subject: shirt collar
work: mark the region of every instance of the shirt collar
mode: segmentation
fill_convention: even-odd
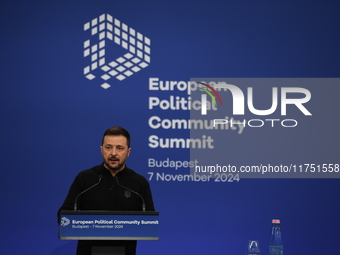
[[[107,168],[106,169],[103,162],[99,167],[98,166],[100,174],[107,176],[109,176],[113,177],[110,172]],[[130,170],[126,165],[126,163],[124,169],[119,172],[118,172],[116,176],[120,178],[122,178],[129,174],[131,172],[131,168]]]

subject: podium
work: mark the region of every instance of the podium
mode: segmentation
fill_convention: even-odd
[[[80,211],[62,210],[60,217],[59,238],[62,240],[159,240],[159,212],[149,211],[150,212],[134,211]],[[92,247],[92,255],[107,255],[115,254],[124,255],[125,253],[124,247],[103,247]]]

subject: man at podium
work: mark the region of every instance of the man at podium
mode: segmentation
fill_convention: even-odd
[[[106,130],[102,139],[102,146],[100,146],[101,154],[103,158],[103,163],[81,172],[76,177],[69,190],[67,197],[58,212],[60,223],[60,214],[61,210],[98,210],[121,211],[155,211],[149,183],[145,178],[126,166],[126,161],[129,156],[131,151],[130,144],[130,135],[128,131],[117,125]],[[133,240],[78,240],[77,255],[88,255],[92,254],[93,247],[125,247],[125,255],[136,255],[136,249],[137,241]]]

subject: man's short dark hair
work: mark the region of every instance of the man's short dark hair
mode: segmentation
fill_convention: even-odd
[[[115,126],[107,129],[104,133],[102,140],[102,146],[104,142],[104,137],[107,136],[122,136],[126,137],[127,141],[128,148],[130,148],[130,136],[129,132],[125,129],[119,126]]]

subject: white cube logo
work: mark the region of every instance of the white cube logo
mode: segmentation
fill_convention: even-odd
[[[108,14],[103,14],[98,17],[84,24],[84,31],[89,33],[92,38],[85,40],[83,52],[84,56],[90,63],[84,67],[84,74],[87,79],[92,80],[96,78],[99,78],[103,80],[102,88],[106,89],[110,87],[109,80],[112,78],[122,81],[150,65],[150,47],[151,43],[150,39],[144,36],[140,33],[129,27],[117,19]],[[107,43],[107,41],[118,45],[123,48],[126,53],[113,59],[110,59],[109,49]],[[103,73],[97,77],[94,73],[95,69],[97,72],[99,68]]]

